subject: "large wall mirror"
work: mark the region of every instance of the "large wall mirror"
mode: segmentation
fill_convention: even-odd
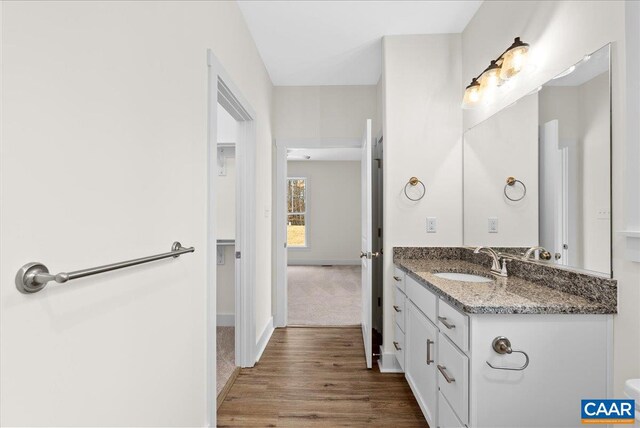
[[[467,131],[464,136],[464,244],[471,246],[485,245],[521,254],[528,248],[538,246],[547,250],[532,251],[532,258],[547,258],[544,262],[611,275],[611,145],[610,46],[608,45],[591,54],[530,94]]]

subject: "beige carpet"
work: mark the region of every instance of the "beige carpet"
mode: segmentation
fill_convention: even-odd
[[[217,370],[216,374],[217,390],[218,395],[224,387],[231,376],[235,369],[235,348],[234,327],[223,327],[217,326]]]
[[[288,325],[356,325],[361,323],[361,266],[288,266]]]

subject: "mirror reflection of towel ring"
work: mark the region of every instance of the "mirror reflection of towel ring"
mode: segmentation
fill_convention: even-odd
[[[506,179],[506,184],[504,187],[504,193],[505,197],[511,201],[512,201],[516,202],[521,200],[526,196],[527,190],[526,186],[523,182],[519,180],[514,177],[511,176]],[[508,195],[507,190],[508,186],[513,187],[516,183],[520,183],[522,185],[523,189],[523,195],[518,198],[513,198]]]
[[[426,193],[426,187],[422,181],[421,181],[416,177],[411,177],[404,187],[404,193],[407,198],[412,201],[418,201],[422,199],[425,195]],[[418,184],[422,186],[422,191],[420,196],[416,198],[411,198],[407,192],[408,185],[414,187],[418,185]]]

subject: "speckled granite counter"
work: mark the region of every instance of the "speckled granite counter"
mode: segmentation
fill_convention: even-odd
[[[489,273],[490,258],[483,254],[474,254],[469,248],[446,247],[422,249],[403,247],[394,249],[394,263],[409,276],[462,311],[474,314],[612,314],[617,312],[617,286],[614,280],[538,264],[515,260],[508,262],[508,266],[515,273],[506,278],[498,277]],[[445,279],[434,276],[438,272],[458,272],[475,274],[493,278],[494,282],[482,283],[471,283]]]

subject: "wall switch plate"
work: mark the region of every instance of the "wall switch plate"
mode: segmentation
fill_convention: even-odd
[[[437,229],[437,221],[435,217],[427,217],[427,227],[426,229],[427,233],[436,233]]]
[[[224,247],[222,246],[217,246],[217,250],[216,257],[217,265],[224,265],[225,261],[224,252]]]
[[[491,233],[498,233],[498,218],[496,217],[489,217],[488,220],[488,232]]]

